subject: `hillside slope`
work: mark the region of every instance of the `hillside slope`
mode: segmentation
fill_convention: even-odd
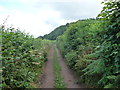
[[[57,37],[63,34],[66,30],[66,28],[68,24],[60,26],[55,29],[50,33],[43,36],[39,36],[38,38],[40,38],[52,40],[56,40]]]

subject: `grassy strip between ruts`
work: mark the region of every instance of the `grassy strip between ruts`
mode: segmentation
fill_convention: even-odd
[[[65,85],[64,81],[63,83],[63,78],[61,76],[61,68],[59,64],[58,59],[56,52],[56,48],[54,48],[54,62],[53,66],[55,78],[55,88],[66,88]]]

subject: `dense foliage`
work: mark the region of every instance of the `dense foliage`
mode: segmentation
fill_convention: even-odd
[[[68,65],[77,72],[80,76],[80,82],[83,82],[91,86],[91,87],[95,87],[114,88],[120,88],[120,12],[120,2],[118,1],[111,1],[107,2],[103,2],[104,6],[103,9],[96,20],[92,20],[90,19],[86,20],[78,21],[74,23],[69,24],[65,33],[57,38],[57,45],[60,49],[63,55],[67,61]]]
[[[0,71],[1,74],[2,72],[2,87],[5,88],[14,88],[19,87],[26,88],[33,87],[32,83],[36,80],[36,77],[40,74],[42,70],[41,69],[43,64],[47,59],[47,53],[49,45],[49,41],[46,40],[36,39],[31,36],[24,33],[20,31],[13,28],[9,28],[5,29],[2,27],[1,26],[0,30],[2,34],[2,49],[1,47],[2,55],[2,67]]]
[[[63,25],[58,27],[50,33],[43,36],[44,37],[40,36],[38,38],[53,40],[56,40],[56,38],[64,33],[68,24],[67,25]]]

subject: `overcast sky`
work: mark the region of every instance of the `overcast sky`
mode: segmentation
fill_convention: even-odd
[[[64,24],[68,23],[79,20],[79,19],[94,18],[99,14],[102,8],[101,1],[104,1],[102,0],[0,0],[0,24],[4,23],[3,22],[7,17],[9,15],[8,19],[6,23],[6,26],[12,26],[16,28],[20,28],[21,31],[26,31],[24,32],[29,33],[34,36],[37,37],[41,35],[47,34],[49,33],[57,27],[61,25],[66,25]]]

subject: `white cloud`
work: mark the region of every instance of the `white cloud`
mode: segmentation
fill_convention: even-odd
[[[26,3],[30,2],[34,3],[32,2],[89,2],[87,3],[91,2],[95,2],[97,1],[95,0],[18,0],[20,2]],[[101,0],[96,0],[99,2],[101,2]],[[12,0],[12,1],[16,1],[17,0]],[[105,0],[102,0],[103,1]]]
[[[24,31],[24,29],[26,33],[30,33],[30,34],[35,36],[36,37],[49,33],[56,27],[59,25],[64,24],[66,24],[67,21],[63,19],[61,19],[61,16],[59,12],[51,9],[49,9],[43,8],[45,9],[41,9],[39,12],[33,13],[27,13],[15,10],[14,10],[11,12],[9,12],[10,11],[6,9],[5,13],[6,12],[8,12],[10,13],[5,14],[1,14],[0,17],[1,17],[0,19],[1,23],[0,21],[1,24],[3,23],[3,20],[5,20],[7,16],[8,14],[9,16],[9,17],[6,23],[6,25],[7,27],[12,26],[16,28],[20,28],[21,31]],[[46,23],[46,21],[50,21],[49,22],[53,20],[57,22],[55,23],[59,23],[55,25],[53,25],[50,23]]]
[[[81,5],[86,5],[86,3],[91,6],[94,5],[96,9],[95,10],[98,11],[97,10],[99,11],[98,7],[97,9],[96,7],[100,5],[97,4],[100,4],[101,0],[66,0],[0,0],[2,2],[7,2],[7,4],[5,6],[1,4],[0,7],[0,24],[2,24],[6,17],[9,15],[9,17],[6,23],[7,26],[13,25],[14,27],[19,28],[23,31],[24,30],[26,31],[24,32],[29,32],[30,34],[35,36],[36,37],[46,34],[50,32],[60,25],[65,25],[66,23],[80,19],[80,13],[83,18],[87,17],[91,17],[93,14],[93,16],[97,15],[97,12],[95,12],[94,14],[94,10],[87,12],[85,11],[88,10],[89,10],[89,6],[87,7],[84,6],[83,10],[81,12],[80,9]],[[15,4],[19,4],[18,6],[14,4],[14,2],[18,2]],[[77,6],[76,6],[76,2],[80,2],[79,3],[80,5],[77,4]],[[90,13],[89,12],[93,12],[92,13],[91,16],[89,15]],[[9,5],[9,2],[12,3],[12,5]],[[68,2],[71,4],[66,4],[66,2]],[[63,2],[60,4],[57,2]],[[19,5],[23,5],[24,6],[19,6]],[[64,2],[65,2],[64,6],[63,3]],[[75,2],[74,4],[71,2]],[[16,9],[16,6],[18,7]],[[57,3],[55,3],[56,1]],[[6,6],[7,5],[9,6]],[[69,6],[66,6],[67,5]],[[78,18],[75,18],[76,17]]]

